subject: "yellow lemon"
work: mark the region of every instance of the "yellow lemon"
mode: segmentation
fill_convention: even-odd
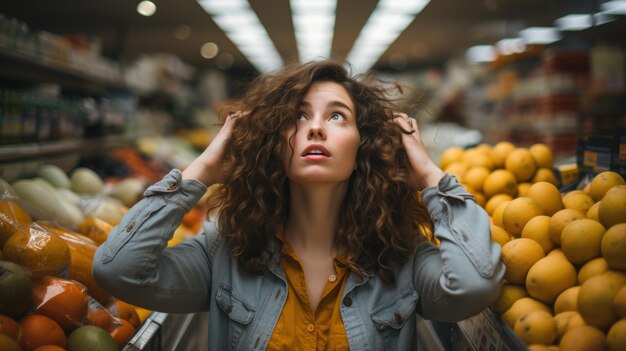
[[[587,262],[580,268],[577,276],[578,284],[582,285],[586,280],[594,276],[599,275],[608,271],[609,267],[607,261],[602,257],[598,257]]]
[[[505,312],[518,300],[529,296],[527,290],[522,286],[516,285],[508,283],[505,283],[502,287],[500,294],[497,299],[492,306],[493,311],[499,315],[503,314]]]
[[[554,315],[554,319],[556,324],[557,332],[557,340],[560,340],[566,332],[572,329],[586,324],[580,315],[577,311],[565,311]]]
[[[583,318],[588,324],[604,330],[609,328],[617,319],[617,315],[613,307],[613,299],[619,290],[626,282],[626,275],[621,276],[610,271],[590,278],[582,284],[578,295],[577,304],[578,310]]]
[[[555,301],[554,306],[554,313],[557,314],[567,311],[577,311],[577,299],[580,288],[579,284],[578,286],[573,286],[561,292]]]
[[[504,210],[502,219],[503,223],[503,228],[512,235],[518,237],[520,236],[524,227],[528,221],[534,217],[543,215],[543,212],[536,201],[528,197],[520,197],[510,201]]]
[[[552,151],[546,144],[538,143],[533,145],[529,148],[529,152],[530,152],[538,167],[550,169],[554,163],[554,157]]]
[[[605,350],[606,346],[605,335],[601,330],[588,325],[584,325],[568,330],[563,336],[560,341],[559,346],[560,350],[569,351],[582,351],[601,350]]]
[[[539,260],[532,266],[528,272],[526,280],[526,288],[530,295],[539,300],[548,304],[552,304],[561,293],[567,289],[576,285],[576,271],[574,267],[569,261],[557,256],[545,257]]]
[[[564,209],[557,212],[551,216],[550,225],[550,236],[551,240],[558,244],[562,243],[561,242],[561,234],[564,227],[571,222],[576,220],[585,218],[584,214],[579,211],[572,209]]]
[[[511,240],[512,238],[505,230],[493,224],[490,225],[491,231],[491,240],[499,244],[500,246],[504,246],[507,242]]]
[[[626,184],[626,182],[622,176],[618,173],[613,171],[604,171],[595,176],[589,184],[589,193],[595,202],[599,201],[603,198],[607,191],[617,185],[622,185]]]
[[[593,206],[594,202],[592,198],[581,190],[574,190],[564,195],[562,200],[565,208],[574,209],[586,214],[591,207]]]
[[[599,208],[601,201],[599,202],[597,202],[587,211],[586,216],[587,218],[600,222],[599,217],[599,213],[598,215]]]
[[[583,264],[592,259],[601,256],[601,244],[606,231],[600,223],[590,219],[584,218],[572,222],[566,225],[561,234],[561,248],[570,262],[577,264]]]
[[[549,231],[550,217],[544,215],[540,215],[532,218],[527,222],[522,231],[521,237],[531,239],[535,241],[541,245],[544,250],[546,254],[552,250],[556,245],[550,238]]]
[[[505,162],[505,169],[511,172],[515,177],[518,182],[525,181],[531,179],[536,172],[537,166],[533,157],[529,150],[526,148],[517,148],[508,156]]]
[[[626,318],[626,286],[622,286],[618,291],[614,298],[613,303],[613,307],[619,319],[620,318]]]
[[[492,216],[497,206],[503,202],[513,200],[513,196],[506,194],[496,194],[488,200],[485,206],[485,211],[491,216]]]
[[[491,172],[486,168],[481,166],[477,166],[469,169],[465,174],[463,179],[465,184],[469,185],[477,191],[482,193],[483,189],[483,185],[486,179]]]
[[[523,285],[526,281],[526,277],[531,267],[538,261],[545,256],[543,249],[538,243],[533,240],[524,238],[517,238],[508,242],[502,247],[501,258],[506,267],[506,270],[504,278],[509,282],[516,284]]]
[[[459,147],[449,147],[441,154],[439,162],[441,169],[446,169],[450,165],[456,162],[462,161],[464,152],[465,152],[463,148]]]
[[[617,185],[607,191],[599,206],[598,215],[601,223],[607,228],[609,228],[618,223],[626,223],[626,185]]]
[[[550,345],[557,339],[557,331],[556,324],[552,315],[548,312],[541,310],[536,310],[522,316],[515,322],[514,329],[515,334],[527,345],[536,344]]]
[[[522,183],[518,183],[517,190],[517,195],[520,197],[524,196],[528,196],[528,192],[530,188],[531,184],[532,183],[526,182],[520,182]]]
[[[556,186],[547,182],[538,182],[531,185],[530,189],[528,191],[528,197],[529,197],[536,201],[539,206],[543,211],[545,215],[550,216],[564,208],[562,196],[560,192]]]
[[[621,223],[613,226],[605,233],[601,241],[601,251],[602,255],[610,267],[614,269],[626,270],[626,223]]]
[[[531,312],[531,311],[540,310],[550,313],[550,309],[547,305],[542,302],[531,297],[524,297],[516,300],[510,308],[502,314],[502,319],[509,327],[513,328],[516,321],[521,317]]]
[[[491,153],[492,159],[498,168],[504,167],[506,159],[509,155],[509,154],[515,150],[515,145],[506,141],[499,142],[491,148]]]
[[[607,334],[607,346],[609,351],[621,351],[626,350],[626,318],[625,318],[618,321],[612,325]]]
[[[511,196],[515,196],[517,191],[517,181],[513,173],[507,170],[503,169],[497,169],[490,174],[485,180],[483,187],[483,192],[487,198],[490,198],[497,194],[507,194]]]
[[[502,219],[504,210],[510,201],[508,200],[500,203],[493,212],[492,219],[493,224],[494,224],[502,228],[503,228],[503,221]]]

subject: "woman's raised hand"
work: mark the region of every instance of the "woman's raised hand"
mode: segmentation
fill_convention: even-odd
[[[402,134],[402,141],[409,161],[410,169],[410,181],[415,189],[421,190],[425,188],[437,185],[444,173],[432,160],[427,151],[421,139],[416,120],[403,113],[394,113],[394,121],[398,126]]]
[[[199,157],[194,160],[182,173],[183,179],[195,179],[206,185],[207,187],[217,183],[222,183],[224,180],[224,172],[222,167],[225,151],[225,147],[232,134],[234,124],[236,119],[244,115],[242,112],[236,112],[228,115],[223,126],[206,149],[202,153]]]

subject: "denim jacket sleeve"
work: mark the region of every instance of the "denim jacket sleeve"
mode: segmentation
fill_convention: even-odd
[[[448,321],[456,321],[464,319],[479,312],[488,306],[497,298],[505,268],[500,259],[500,246],[491,242],[489,217],[483,209],[475,203],[472,196],[459,184],[454,176],[446,173],[436,187],[427,188],[422,193],[424,201],[434,223],[434,233],[440,244],[439,249],[425,240],[418,245],[414,263],[414,285],[420,297],[420,307],[424,318]]]
[[[206,191],[206,186],[194,180],[182,180],[180,170],[172,170],[169,174],[146,190],[143,199],[131,208],[119,224],[111,230],[107,239],[96,251],[93,264],[93,275],[100,285],[115,296],[128,302],[143,307],[165,312],[185,313],[208,310],[211,280],[211,261],[209,252],[213,243],[217,237],[217,232],[211,223],[206,222],[202,233],[173,247],[166,248],[168,242],[186,214]]]

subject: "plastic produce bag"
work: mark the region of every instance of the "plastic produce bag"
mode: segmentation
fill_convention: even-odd
[[[22,227],[7,240],[2,250],[4,259],[21,265],[28,269],[35,275],[54,275],[62,277],[67,277],[71,256],[70,250],[66,242],[57,235],[47,230],[36,223],[32,223],[31,225]]]
[[[86,288],[78,282],[57,277],[51,276],[41,276],[33,278],[33,294],[32,303],[34,312],[48,317],[56,321],[63,328],[65,332],[69,332],[85,324],[87,318],[88,306],[88,296]]]

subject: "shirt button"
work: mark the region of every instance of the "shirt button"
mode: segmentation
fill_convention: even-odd
[[[337,280],[337,276],[333,274],[331,275],[330,275],[328,279],[331,283],[336,281]]]
[[[177,184],[175,183],[169,183],[168,186],[168,190],[172,190],[176,188],[177,186]]]
[[[343,304],[346,306],[350,307],[352,304],[352,299],[349,297],[345,297],[343,300]]]
[[[313,332],[315,330],[315,326],[312,324],[308,324],[306,328],[308,332]]]

